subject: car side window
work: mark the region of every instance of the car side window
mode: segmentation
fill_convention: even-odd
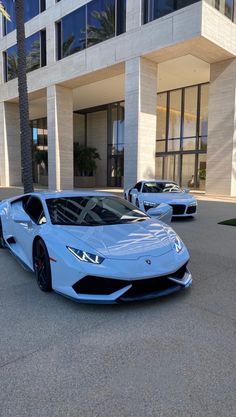
[[[31,196],[24,206],[24,209],[29,216],[35,223],[40,225],[46,223],[46,219],[42,203],[41,202],[38,197]]]
[[[140,182],[136,184],[134,188],[138,190],[140,193],[141,189],[142,183]]]

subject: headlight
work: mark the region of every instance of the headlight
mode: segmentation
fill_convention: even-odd
[[[180,253],[182,250],[184,246],[182,241],[176,233],[173,230],[169,232],[169,237],[171,241],[173,248],[178,253]]]
[[[159,206],[159,204],[157,203],[145,201],[143,201],[143,203],[146,209],[153,208],[155,208]]]
[[[75,257],[81,261],[94,264],[101,264],[104,260],[105,259],[97,255],[89,253],[85,251],[73,248],[68,246],[67,248]]]
[[[181,252],[181,251],[183,248],[183,244],[180,238],[176,235],[174,241],[173,240],[174,249],[175,249],[177,253]]]
[[[197,206],[197,203],[198,202],[194,201],[189,204],[187,205],[190,206]]]

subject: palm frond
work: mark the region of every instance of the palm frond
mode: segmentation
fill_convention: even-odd
[[[2,3],[0,1],[0,12],[3,16],[4,17],[9,21],[11,21],[10,15],[8,14],[4,7]]]

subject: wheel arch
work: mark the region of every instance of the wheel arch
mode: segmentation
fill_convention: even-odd
[[[43,239],[40,235],[36,235],[34,238],[32,245],[32,264],[34,264],[34,254],[35,246],[37,241],[42,240],[44,243],[45,244],[44,240]]]

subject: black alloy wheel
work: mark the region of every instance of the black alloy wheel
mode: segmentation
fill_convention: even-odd
[[[37,240],[34,246],[33,259],[34,264],[34,268],[36,276],[37,283],[40,289],[45,292],[48,292],[52,290],[51,269],[50,265],[50,261],[47,249],[45,243],[40,239],[38,240]]]
[[[3,239],[3,235],[2,222],[0,217],[0,248],[4,248],[5,246],[4,237]]]

